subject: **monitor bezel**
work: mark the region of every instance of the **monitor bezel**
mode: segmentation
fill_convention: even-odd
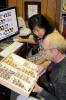
[[[16,7],[8,7],[10,8],[6,8],[0,9],[0,12],[12,9],[15,9],[16,15],[17,24],[18,30],[15,34],[12,34],[12,35],[2,39],[1,41],[0,39],[0,42],[2,42],[10,38],[19,34],[19,29],[18,24],[17,11]]]

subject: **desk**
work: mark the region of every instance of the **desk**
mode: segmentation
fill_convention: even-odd
[[[0,100],[10,100],[11,90],[1,85],[0,86]],[[12,48],[10,45],[10,50],[9,47],[5,48],[5,49],[4,51],[1,47],[0,49],[0,53],[1,55],[2,50],[3,52],[3,56],[0,55],[0,59],[0,62],[4,57],[5,53],[9,54],[7,50],[8,50],[9,48],[9,52],[11,49],[11,52],[17,52],[23,44],[22,44],[17,43],[16,45],[18,46],[17,47],[14,47],[15,45],[12,45]],[[19,44],[20,45],[17,45],[17,44]],[[5,50],[6,50],[6,51],[5,52]]]
[[[20,48],[14,52],[17,53],[17,51],[20,53],[19,50]],[[1,100],[4,100],[4,99],[1,99]],[[9,91],[6,89],[7,91]],[[22,46],[23,47],[23,46]],[[21,48],[22,49],[22,48]],[[23,49],[24,49],[24,48]],[[24,52],[25,52],[25,51]],[[22,53],[23,54],[23,53]],[[7,93],[8,93],[8,92]],[[7,95],[6,95],[7,96]],[[8,99],[9,100],[9,99]]]
[[[0,55],[0,62],[3,58],[2,55],[1,57]]]
[[[10,98],[11,90],[1,85],[0,86],[0,100],[10,100]],[[4,58],[0,56],[0,61]],[[2,50],[0,47],[0,52]]]
[[[0,61],[3,59],[2,55],[1,57],[0,55]],[[0,49],[0,53],[2,51],[1,47]]]

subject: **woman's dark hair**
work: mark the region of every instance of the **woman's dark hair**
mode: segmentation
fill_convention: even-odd
[[[48,34],[51,34],[49,33],[53,32],[54,28],[54,26],[48,21],[46,17],[40,14],[35,14],[37,15],[33,15],[33,16],[29,18],[28,23],[29,27],[31,30],[32,32],[36,25],[37,26],[41,28],[43,28],[47,31],[46,32],[43,38]]]

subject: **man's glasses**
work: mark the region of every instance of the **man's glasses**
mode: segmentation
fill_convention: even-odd
[[[45,52],[49,50],[58,49],[56,48],[49,48],[47,49],[43,48],[44,53]]]

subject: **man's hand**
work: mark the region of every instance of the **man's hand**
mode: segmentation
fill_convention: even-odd
[[[45,61],[45,62],[39,65],[39,76],[43,75],[46,71],[48,67],[51,63],[51,61]]]
[[[37,83],[35,86],[36,87],[34,87],[32,92],[34,92],[41,93],[43,89],[44,88],[40,87]]]

